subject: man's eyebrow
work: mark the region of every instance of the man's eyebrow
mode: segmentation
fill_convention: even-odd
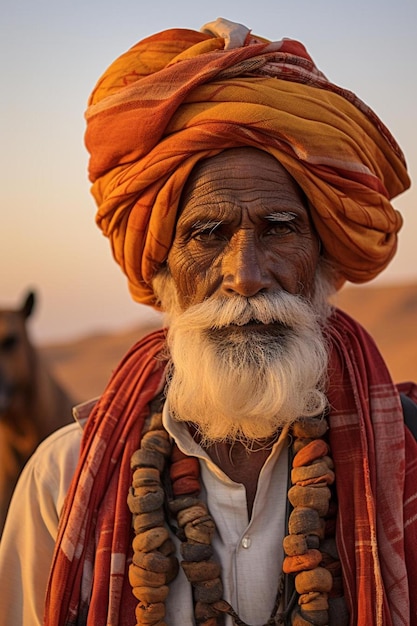
[[[296,213],[289,211],[278,211],[280,212],[275,212],[264,216],[264,220],[265,219],[272,222],[288,222],[293,220],[296,219],[297,215]]]
[[[222,224],[222,220],[197,220],[191,225],[194,230],[213,230],[215,229]]]

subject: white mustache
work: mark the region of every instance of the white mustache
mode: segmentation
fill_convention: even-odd
[[[206,329],[217,330],[231,325],[243,326],[251,322],[257,322],[263,324],[279,324],[290,329],[295,327],[299,330],[310,328],[317,320],[311,305],[301,297],[283,292],[260,294],[250,298],[235,296],[228,298],[220,297],[210,298],[188,308],[172,322],[177,326],[181,326],[185,329],[190,325],[194,330],[198,329],[202,330]]]

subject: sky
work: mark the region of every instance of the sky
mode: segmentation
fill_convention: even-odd
[[[141,39],[166,28],[179,27],[196,29],[220,16],[246,25],[255,33],[273,40],[289,37],[303,42],[318,66],[332,81],[353,91],[375,110],[394,135],[405,153],[411,179],[417,181],[417,74],[414,67],[417,54],[417,0],[294,0],[287,2],[268,0],[212,0],[203,4],[197,0],[154,0],[146,3],[140,0],[15,0],[3,8],[0,30],[0,69],[2,88],[0,103],[1,216],[0,229],[0,307],[17,307],[29,289],[37,290],[38,306],[31,322],[31,331],[35,341],[42,344],[76,339],[92,333],[117,331],[154,318],[152,310],[133,302],[127,289],[125,277],[112,258],[109,245],[95,224],[95,207],[86,173],[88,158],[83,141],[85,128],[84,114],[88,97],[97,80],[112,61]],[[405,225],[400,234],[399,251],[389,267],[375,283],[417,282],[417,256],[415,238],[417,231],[417,193],[413,187],[393,202],[404,218]]]

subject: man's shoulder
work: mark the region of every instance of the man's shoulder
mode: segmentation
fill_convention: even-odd
[[[72,474],[77,464],[79,456],[82,436],[83,432],[81,427],[76,421],[63,427],[55,431],[44,440],[39,445],[29,460],[27,466],[39,476],[45,473],[48,477],[59,469],[65,468],[65,473]]]

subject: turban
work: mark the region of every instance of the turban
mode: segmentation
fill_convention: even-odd
[[[86,116],[86,145],[90,154],[89,175],[98,209],[96,222],[111,242],[113,255],[126,275],[132,297],[139,302],[155,306],[152,278],[166,260],[173,239],[182,189],[196,163],[229,148],[249,146],[268,152],[282,164],[302,188],[308,199],[314,224],[322,243],[323,254],[333,265],[341,279],[359,283],[372,279],[385,268],[395,253],[402,218],[389,201],[410,185],[403,154],[394,138],[372,110],[353,93],[330,82],[316,66],[303,45],[291,39],[272,42],[254,35],[244,26],[219,19],[198,30],[170,29],[144,39],[127,51],[110,66],[98,82],[90,98]]]

